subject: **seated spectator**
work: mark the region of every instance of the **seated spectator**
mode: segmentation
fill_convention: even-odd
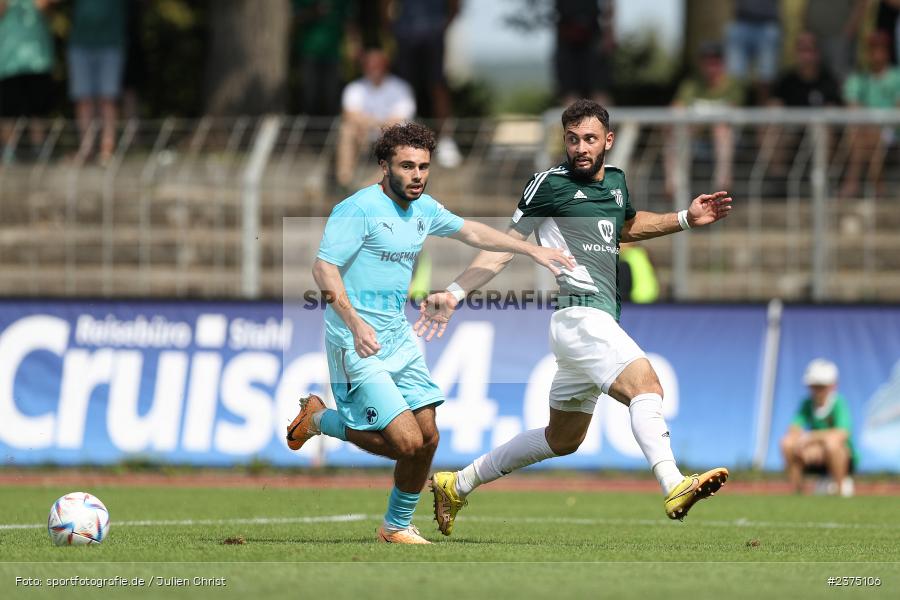
[[[838,81],[843,81],[850,73],[855,62],[856,45],[861,23],[869,0],[830,0],[826,2],[807,2],[804,21],[805,29],[814,35],[821,50],[824,65]]]
[[[362,148],[368,148],[384,127],[411,119],[415,116],[416,106],[412,90],[406,82],[389,73],[389,60],[381,49],[368,49],[363,56],[363,77],[347,85],[342,95],[342,115],[337,152],[336,179],[343,191],[348,191],[354,183],[356,160]]]
[[[822,62],[815,36],[808,32],[802,32],[797,36],[795,49],[796,65],[781,74],[773,88],[771,97],[768,103],[770,106],[809,107],[837,106],[842,104],[840,86]],[[799,143],[801,130],[797,126],[784,128],[778,125],[772,125],[765,128],[763,146],[771,149],[772,173],[782,176],[788,172],[791,156]]]
[[[705,42],[700,49],[700,77],[687,79],[681,83],[672,104],[676,107],[689,107],[699,110],[742,106],[744,99],[744,90],[742,85],[726,73],[721,45],[715,42]],[[712,126],[713,151],[715,164],[713,186],[718,190],[729,190],[732,184],[732,168],[734,149],[733,128],[728,123],[717,123]],[[674,137],[669,133],[670,150],[666,152],[665,164],[666,190],[670,196],[675,193],[675,179],[678,175],[677,170],[677,150],[674,146]]]
[[[833,484],[827,491],[845,496],[853,496],[853,482],[850,475],[854,469],[857,457],[853,442],[850,410],[846,400],[837,392],[838,370],[836,364],[820,358],[810,362],[804,374],[804,383],[809,389],[810,395],[803,400],[786,434],[780,442],[789,478],[796,492],[803,493],[803,473],[829,475]]]
[[[781,31],[778,0],[736,0],[734,18],[728,26],[726,34],[726,60],[729,75],[742,82],[753,82],[757,104],[763,104],[767,101],[771,84],[776,77],[779,64]],[[753,68],[753,76],[751,77],[751,63]]]
[[[13,162],[15,148],[11,144],[15,118],[29,118],[29,132],[32,154],[37,154],[45,138],[45,126],[43,119],[48,115],[52,105],[52,95],[53,42],[45,14],[53,0],[0,0],[0,148],[3,152],[3,162]]]
[[[121,0],[75,0],[74,4],[68,52],[70,98],[76,103],[76,117],[81,135],[78,159],[84,161],[94,152],[94,119],[99,115],[101,122],[100,151],[99,157],[101,164],[107,163],[115,151],[116,125],[118,117],[118,102],[122,88],[122,77],[125,58],[128,3]]]
[[[782,73],[775,85],[769,104],[774,106],[809,107],[836,106],[842,104],[841,94],[839,84],[828,69],[823,66],[816,37],[808,32],[802,32],[796,38],[796,66]]]
[[[868,58],[868,69],[854,73],[848,78],[844,86],[844,100],[848,106],[856,108],[885,109],[897,107],[900,103],[900,70],[890,64],[890,38],[882,32],[875,31],[870,35],[867,42]],[[895,133],[893,127],[881,127],[877,125],[851,126],[849,132],[850,158],[841,188],[841,196],[845,198],[858,196],[861,176],[864,163],[868,161],[867,180],[874,186],[876,193],[880,193],[882,168],[887,149],[894,141]]]

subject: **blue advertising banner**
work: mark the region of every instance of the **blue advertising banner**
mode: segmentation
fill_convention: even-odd
[[[284,466],[319,464],[357,466],[390,464],[347,443],[319,436],[295,454],[286,447],[283,431],[296,412],[299,395],[319,392],[331,404],[321,307],[272,303],[156,302],[6,302],[0,302],[0,448],[5,464],[104,464],[137,457],[179,464],[230,465],[260,460]],[[766,318],[764,306],[656,306],[625,306],[621,323],[652,360],[666,393],[664,408],[676,456],[686,467],[749,466],[753,453]],[[547,396],[556,366],[547,342],[551,310],[532,305],[524,309],[471,307],[459,310],[442,339],[421,344],[433,377],[447,397],[437,414],[442,438],[435,461],[438,465],[462,465],[523,430],[547,425]],[[821,354],[835,358],[842,370],[842,388],[853,403],[857,426],[867,423],[862,439],[888,449],[896,436],[898,376],[889,377],[900,354],[900,311],[846,308],[837,314],[817,309],[789,309],[786,314],[768,468],[781,468],[776,444],[802,391],[799,376],[808,359]],[[599,403],[587,438],[578,453],[549,462],[545,466],[588,468],[647,468],[631,432],[626,408],[606,397]],[[897,460],[863,446],[864,468],[897,468]],[[831,354],[820,348],[835,348],[842,354]]]
[[[807,392],[802,382],[803,371],[812,359],[822,357],[833,361],[839,368],[838,388],[850,405],[853,418],[855,444],[860,455],[859,468],[864,471],[900,471],[900,307],[849,307],[786,307],[783,317],[781,345],[770,441],[765,468],[780,469],[783,463],[778,443]]]
[[[226,465],[260,459],[284,466],[322,462],[339,465],[381,464],[387,462],[334,439],[315,440],[298,454],[290,452],[283,441],[284,428],[295,413],[297,396],[310,391],[329,396],[321,309],[252,303],[0,303],[0,447],[7,463],[111,463],[134,455],[175,463]],[[665,407],[678,457],[687,464],[749,463],[755,392],[764,316],[761,308],[630,307],[623,323],[651,356],[667,392]],[[546,343],[550,310],[531,307],[523,310],[461,309],[444,338],[423,346],[434,378],[448,398],[438,412],[442,439],[436,463],[461,465],[526,428],[543,427],[548,417],[547,395],[556,365]],[[643,467],[645,462],[630,432],[627,409],[608,398],[600,403],[589,435],[578,454],[555,461],[557,466],[590,467]]]

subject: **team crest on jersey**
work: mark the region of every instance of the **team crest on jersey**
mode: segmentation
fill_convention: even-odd
[[[606,243],[611,243],[613,238],[614,228],[613,221],[602,219],[598,221],[598,228],[603,238]]]
[[[368,424],[373,425],[377,422],[378,414],[377,410],[373,407],[366,407],[365,414],[366,420]]]
[[[623,194],[621,189],[616,188],[616,189],[611,190],[615,200],[618,207],[623,207]]]
[[[417,227],[418,234],[421,235],[423,234],[425,230],[425,226],[423,220],[420,218],[418,218]]]

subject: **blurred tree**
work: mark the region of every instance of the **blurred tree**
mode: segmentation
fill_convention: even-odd
[[[204,106],[202,79],[197,76],[204,68],[208,48],[207,4],[203,2],[192,2],[188,0],[157,0],[145,3],[141,37],[145,66],[143,76],[145,80],[141,85],[139,115],[143,117],[182,116],[196,116],[202,113]]]
[[[554,0],[507,0],[510,9],[503,20],[512,28],[527,32],[551,26],[556,22],[556,12]]]
[[[209,4],[210,39],[206,69],[206,112],[213,115],[256,114],[283,112],[285,107],[288,67],[288,38],[290,30],[291,12],[288,0],[218,0]]]

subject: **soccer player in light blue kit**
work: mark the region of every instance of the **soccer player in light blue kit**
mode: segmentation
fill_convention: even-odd
[[[328,304],[325,315],[326,347],[332,390],[338,410],[327,409],[319,397],[312,395],[300,399],[301,411],[287,428],[288,447],[296,451],[307,440],[319,433],[351,442],[369,452],[396,460],[393,488],[384,521],[378,532],[378,540],[391,543],[428,544],[411,522],[438,443],[434,409],[443,402],[443,393],[433,382],[403,310],[415,260],[427,235],[452,237],[479,249],[524,254],[558,275],[560,266],[574,268],[573,259],[563,250],[536,246],[476,222],[462,220],[424,192],[435,142],[433,133],[425,127],[411,122],[386,128],[374,148],[384,175],[380,183],[364,188],[335,206],[329,218],[312,273]]]

